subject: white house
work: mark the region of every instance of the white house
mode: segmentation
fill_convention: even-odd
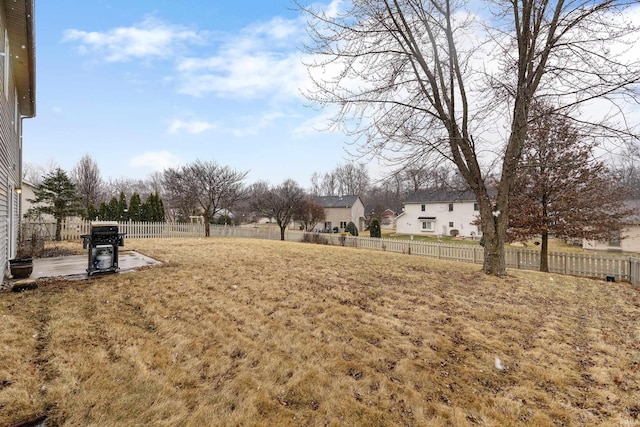
[[[440,190],[418,192],[410,197],[404,202],[404,212],[396,218],[396,232],[400,234],[438,236],[449,236],[456,234],[455,229],[459,236],[474,238],[481,237],[481,226],[473,224],[479,217],[478,205],[472,192],[460,192]]]

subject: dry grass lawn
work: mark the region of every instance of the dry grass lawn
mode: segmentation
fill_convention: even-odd
[[[173,240],[126,240],[126,249],[134,249],[165,262],[164,266],[126,274],[100,276],[84,281],[47,280],[30,292],[0,294],[0,425],[8,425],[41,413],[49,413],[48,426],[199,426],[208,425],[307,426],[519,426],[640,425],[640,290],[632,285],[513,270],[507,278],[487,277],[474,265],[379,252],[287,242],[214,238]]]

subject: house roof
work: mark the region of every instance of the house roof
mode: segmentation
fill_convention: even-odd
[[[9,40],[9,52],[11,56],[10,60],[15,71],[14,76],[19,100],[18,101],[20,115],[27,117],[35,117],[35,47],[34,24],[34,0],[2,0],[2,5],[6,18],[7,31]]]
[[[377,207],[381,207],[378,205],[367,205],[369,206],[365,206],[365,213],[368,214],[374,213]],[[397,214],[396,213],[393,209],[389,208],[384,208],[383,212],[378,212],[379,214],[384,215],[391,215],[395,216]]]
[[[640,225],[640,199],[626,199],[623,203],[627,209],[631,209],[633,213],[631,215],[624,219],[624,222],[629,225],[633,224],[634,225]]]
[[[324,208],[349,208],[353,206],[360,197],[356,195],[346,195],[344,196],[319,196],[315,198],[318,203]]]
[[[461,202],[475,202],[476,198],[473,192],[469,191],[437,190],[422,190],[411,195],[405,200],[404,204],[416,204],[442,202],[446,203]]]

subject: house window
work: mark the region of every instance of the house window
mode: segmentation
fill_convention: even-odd
[[[621,238],[620,233],[612,233],[610,236],[608,244],[609,247],[613,247],[617,248],[621,246]]]
[[[474,203],[473,210],[475,211],[479,211],[479,208],[478,203]]]
[[[422,221],[422,229],[425,231],[433,231],[433,221]]]
[[[454,227],[454,222],[449,222],[449,227]]]
[[[421,211],[424,211],[422,212],[426,211],[426,206],[427,205],[423,204],[421,206]]]
[[[448,209],[450,212],[454,210],[453,207],[454,206],[453,203],[451,203],[448,205]]]
[[[341,229],[345,229],[347,226],[347,222],[340,222],[340,227]]]

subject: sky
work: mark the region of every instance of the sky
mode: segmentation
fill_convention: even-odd
[[[54,164],[70,171],[85,154],[96,160],[105,181],[123,178],[144,179],[154,172],[200,160],[211,161],[248,173],[247,184],[263,180],[275,185],[290,177],[309,189],[311,174],[330,172],[337,166],[355,159],[348,154],[354,147],[348,135],[324,130],[330,113],[310,104],[301,94],[310,84],[301,49],[306,36],[306,22],[291,0],[66,0],[58,2],[42,0],[35,5],[36,68],[36,118],[24,121],[23,158],[25,163],[47,168]],[[372,179],[382,177],[383,166],[374,160],[366,162]],[[318,0],[317,4],[329,5],[332,0]]]
[[[306,188],[314,172],[328,172],[351,159],[346,150],[349,140],[345,135],[322,130],[328,113],[310,105],[299,90],[309,83],[301,58],[301,47],[305,34],[305,22],[290,0],[205,1],[201,0],[66,0],[62,2],[37,1],[35,9],[36,65],[36,118],[24,121],[23,158],[25,163],[45,167],[54,163],[69,172],[86,153],[96,161],[104,179],[134,178],[143,179],[153,172],[199,160],[210,161],[248,173],[248,183],[265,180],[275,185],[291,177]]]

